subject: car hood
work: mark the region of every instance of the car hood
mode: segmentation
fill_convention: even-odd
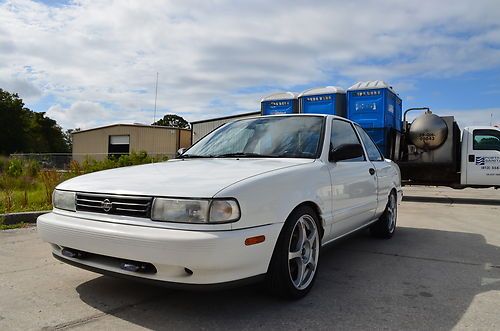
[[[213,197],[217,192],[234,183],[260,174],[288,167],[314,162],[312,159],[249,159],[245,158],[237,159],[199,159],[171,160],[166,162],[112,169],[84,175],[73,178],[58,185],[57,189],[84,192],[132,195],[187,197]]]

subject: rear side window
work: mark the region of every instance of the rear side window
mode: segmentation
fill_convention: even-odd
[[[370,137],[361,127],[357,126],[357,130],[365,147],[370,161],[383,161],[384,159],[378,148]]]
[[[352,125],[348,122],[334,119],[332,123],[331,133],[330,148],[331,150],[336,149],[341,145],[350,144],[360,144],[358,137]],[[365,161],[365,156],[349,159],[343,161]]]
[[[500,132],[495,130],[483,129],[474,130],[473,137],[473,150],[495,150],[500,151]]]

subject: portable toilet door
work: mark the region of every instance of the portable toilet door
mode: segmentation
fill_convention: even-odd
[[[347,118],[359,124],[364,128],[392,128],[399,132],[402,130],[402,101],[393,89],[393,88],[383,81],[377,80],[378,81],[359,82],[347,89]]]
[[[286,114],[299,113],[298,106],[297,94],[292,92],[281,92],[269,95],[261,99],[261,114],[264,115]]]
[[[299,109],[301,113],[325,114],[336,115],[344,117],[346,116],[346,93],[342,88],[333,86],[328,86],[326,87],[315,88],[307,90],[299,94]]]

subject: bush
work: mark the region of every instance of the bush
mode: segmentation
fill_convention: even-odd
[[[4,173],[6,169],[9,162],[7,157],[1,156],[0,157],[0,174]]]
[[[153,162],[153,160],[145,151],[141,151],[137,152],[133,151],[128,155],[122,155],[118,158],[117,162],[119,167],[137,165],[149,163]]]
[[[86,158],[82,164],[82,167],[83,173],[87,173],[104,170],[118,167],[119,165],[116,159],[114,158],[108,158],[101,161],[98,161],[89,157],[86,157]]]
[[[14,158],[10,160],[8,164],[6,173],[10,176],[16,178],[20,177],[22,175],[23,171],[23,164],[22,160],[15,158]]]
[[[122,155],[119,157],[110,157],[100,161],[87,157],[81,164],[74,160],[69,164],[69,168],[67,172],[44,169],[39,161],[15,158],[9,159],[4,157],[0,157],[0,213],[5,212],[11,212],[29,210],[43,210],[51,208],[52,198],[52,193],[56,186],[64,180],[87,173],[125,166],[137,165],[168,160],[168,157],[159,155],[153,157],[149,155],[145,151],[133,152],[128,155]]]
[[[30,177],[34,178],[37,177],[41,169],[41,166],[39,162],[35,160],[27,160],[29,161],[25,162],[24,169],[23,168],[24,175]]]

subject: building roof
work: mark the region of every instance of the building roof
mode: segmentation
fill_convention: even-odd
[[[113,127],[119,126],[130,127],[142,127],[146,128],[163,129],[164,129],[185,130],[190,131],[190,129],[184,129],[173,127],[154,125],[141,124],[137,123],[131,124],[122,123],[118,123],[116,124],[112,124],[93,128],[82,130],[77,131],[73,131],[72,134],[76,134],[84,132],[92,131],[97,130]]]
[[[306,96],[316,95],[333,94],[340,93],[345,94],[345,90],[339,87],[333,86],[328,86],[324,87],[321,87],[313,88],[306,90],[299,94],[299,97]]]
[[[202,120],[191,122],[191,125],[196,124],[207,122],[222,120],[231,119],[235,118],[251,116],[255,115],[259,115],[262,113],[259,111],[255,112],[245,113],[221,117]]]

